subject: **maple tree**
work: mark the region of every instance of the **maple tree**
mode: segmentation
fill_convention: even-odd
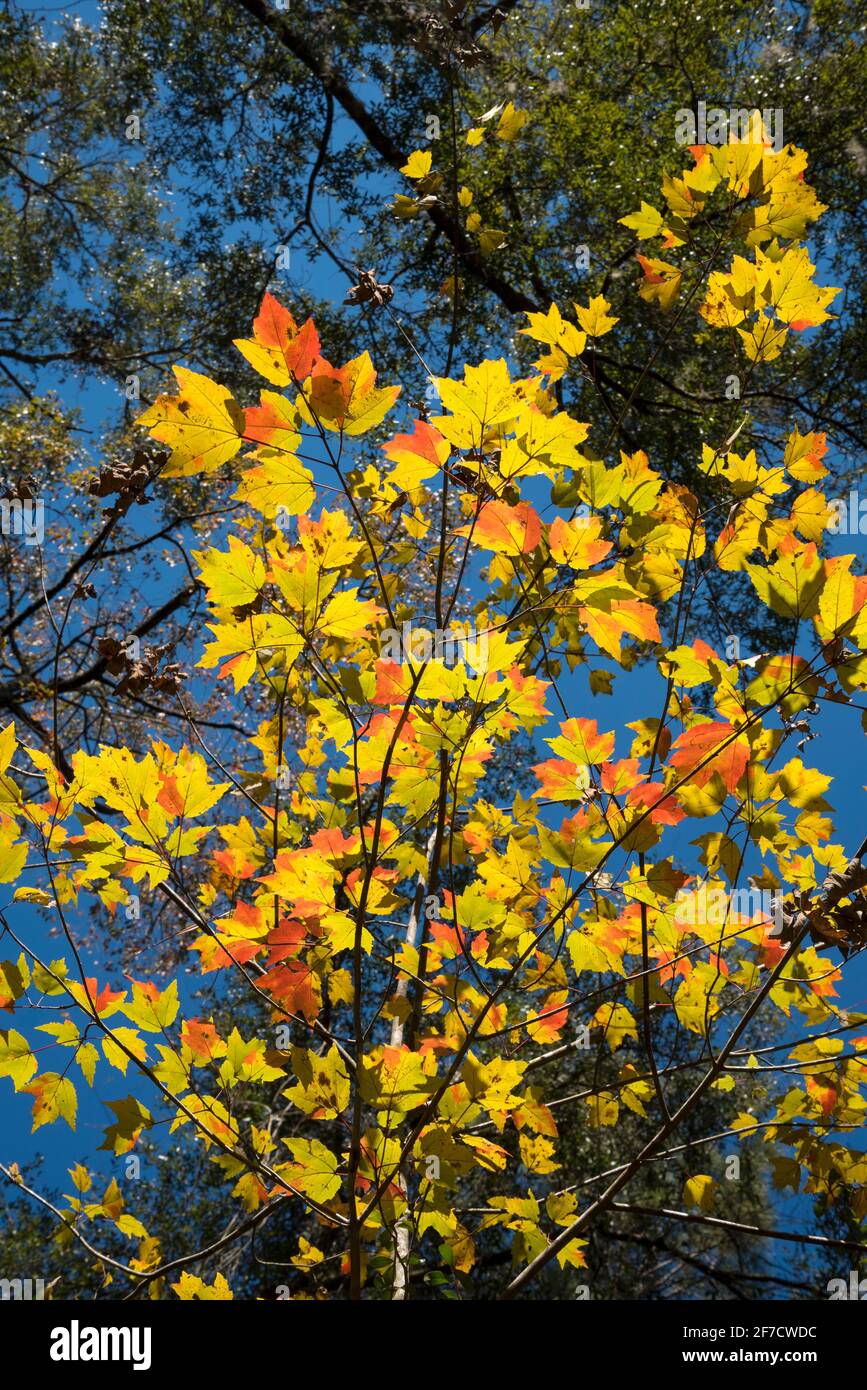
[[[867,577],[823,542],[834,513],[823,492],[825,436],[788,430],[770,468],[739,443],[741,407],[695,463],[707,485],[702,497],[657,471],[645,450],[620,451],[609,418],[579,421],[559,405],[557,389],[619,325],[613,297],[527,311],[515,327],[543,350],[526,377],[498,357],[430,377],[433,391],[401,429],[391,423],[402,388],[382,382],[367,350],[335,367],[316,327],[267,292],[239,351],[265,384],[252,404],[190,367],[136,419],[153,441],[137,463],[148,485],[231,477],[232,505],[224,527],[191,557],[210,612],[193,682],[160,652],[130,658],[119,641],[104,656],[120,685],[173,698],[187,725],[186,741],[155,723],[144,751],[110,741],[59,756],[55,666],[54,757],[12,721],[0,732],[0,880],[25,911],[51,913],[65,941],[62,954],[46,960],[10,908],[0,913],[7,956],[0,964],[0,1076],[32,1099],[33,1127],[76,1120],[80,1090],[99,1074],[117,1088],[100,1150],[121,1159],[166,1131],[201,1154],[237,1206],[237,1221],[219,1241],[188,1250],[165,1249],[114,1176],[104,1191],[83,1151],[63,1207],[51,1205],[61,1239],[81,1244],[106,1283],[155,1298],[231,1299],[231,1280],[206,1262],[289,1208],[298,1220],[287,1285],[291,1298],[474,1294],[491,1250],[508,1249],[512,1266],[495,1293],[516,1298],[555,1264],[580,1285],[588,1238],[605,1213],[630,1209],[630,1185],[661,1159],[675,1160],[686,1221],[725,1224],[719,1139],[768,1155],[776,1182],[843,1207],[857,1226],[867,1214],[867,1161],[848,1136],[862,1124],[867,1017],[838,1003],[847,960],[867,943],[867,837],[831,822],[827,777],[790,748],[830,704],[856,715],[867,680]],[[824,209],[806,178],[807,154],[790,144],[775,152],[760,125],[721,146],[693,146],[687,167],[623,222],[666,259],[639,252],[634,286],[649,315],[697,314],[751,376],[788,349],[791,335],[826,322],[839,290],[819,285],[804,240]],[[189,1007],[188,971],[148,978],[101,971],[79,940],[75,914],[88,901],[117,919],[143,893],[167,897],[183,919],[198,974],[214,984],[210,1014]],[[737,576],[794,634],[781,651],[731,659],[693,632],[696,593],[715,576]],[[216,749],[194,703],[212,682],[260,720],[242,748]],[[583,1135],[628,1135],[615,1164],[587,1174],[563,1163],[560,1113],[577,1107]],[[485,780],[526,730],[545,745],[528,791],[492,800]],[[589,692],[603,696],[641,667],[640,695],[628,721],[589,716],[563,672],[587,666]],[[467,149],[521,140],[527,113],[509,101],[466,130]],[[394,213],[410,221],[439,175],[429,149],[408,157]],[[498,244],[464,184],[451,211],[486,254]],[[695,271],[682,251],[708,219],[716,230],[717,254]],[[393,640],[407,628],[434,628],[456,659]],[[713,1092],[726,1130],[696,1135],[689,1124]],[[47,1202],[17,1166],[0,1165],[5,1177],[38,1204]],[[133,490],[130,473],[99,475],[107,498]],[[755,1042],[764,1016],[779,1018],[783,1041]],[[362,286],[389,315],[389,295],[370,278]],[[743,912],[739,887],[747,876],[758,896]],[[659,1045],[676,1034],[676,1065]]]
[[[829,208],[810,244],[830,283],[847,285],[847,306],[818,333],[790,334],[787,351],[741,386],[760,461],[789,420],[836,440],[828,459],[838,497],[855,484],[865,444],[864,337],[864,155],[861,106],[866,64],[851,0],[785,0],[768,11],[741,0],[593,7],[553,6],[546,0],[349,4],[341,0],[208,0],[105,0],[101,5],[35,10],[8,0],[0,15],[3,85],[9,96],[0,118],[0,274],[8,310],[0,340],[0,472],[7,495],[44,497],[52,553],[76,563],[91,543],[115,572],[111,596],[91,623],[66,626],[59,684],[66,743],[92,747],[108,736],[136,749],[144,691],[117,687],[95,637],[114,618],[144,641],[163,648],[206,619],[206,606],[175,541],[191,519],[215,525],[227,498],[219,471],[147,493],[154,506],[141,512],[142,483],[116,498],[128,509],[104,545],[104,509],[86,493],[95,456],[117,477],[140,444],[131,423],[176,361],[229,386],[238,399],[249,399],[255,376],[232,342],[254,316],[266,282],[303,320],[312,314],[337,362],[367,346],[385,380],[403,382],[405,396],[426,388],[422,365],[387,318],[340,302],[361,264],[393,283],[420,352],[440,369],[457,318],[463,360],[477,362],[510,349],[515,313],[561,304],[615,291],[620,322],[584,359],[590,372],[570,372],[554,386],[580,421],[605,402],[628,454],[643,446],[658,470],[709,501],[697,465],[702,439],[725,431],[729,335],[707,331],[701,315],[647,316],[643,299],[619,292],[633,271],[634,234],[617,219],[648,198],[668,168],[678,109],[714,93],[785,110],[786,131],[811,153],[811,182]],[[36,569],[19,547],[0,544],[0,573],[6,593],[0,717],[26,723],[47,748],[39,661],[35,680],[27,648],[52,649],[54,640]],[[702,615],[764,650],[784,641],[785,622],[752,602],[752,586],[735,570]],[[416,217],[382,217],[383,190],[433,123],[440,130],[426,150],[445,183],[423,197]],[[484,246],[462,217],[449,217],[452,168],[475,153],[472,209],[487,227]],[[513,140],[499,138],[500,117],[481,120],[500,93],[529,115]],[[714,225],[702,219],[689,243],[696,267],[713,248]],[[206,716],[217,730],[233,718],[215,685]],[[456,306],[442,287],[455,272],[461,285]],[[479,145],[465,146],[464,127],[484,132]],[[636,391],[649,346],[656,362]],[[144,612],[139,596],[159,588],[159,598]],[[520,338],[517,359],[529,361],[530,340]],[[582,247],[590,266],[575,269]]]

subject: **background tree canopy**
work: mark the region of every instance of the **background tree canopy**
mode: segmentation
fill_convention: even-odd
[[[358,334],[358,314],[338,305],[358,265],[373,264],[431,359],[444,350],[453,317],[448,298],[435,292],[459,260],[461,340],[471,347],[509,342],[509,316],[632,275],[634,240],[617,220],[678,164],[672,145],[678,109],[706,104],[782,109],[786,137],[810,152],[810,178],[831,213],[816,231],[818,253],[830,279],[846,285],[845,313],[826,335],[809,335],[774,379],[746,395],[757,427],[795,409],[813,430],[831,426],[854,452],[864,447],[863,198],[867,166],[860,101],[864,86],[863,17],[857,4],[778,5],[641,3],[587,8],[531,3],[433,8],[399,3],[270,7],[263,0],[139,5],[108,2],[99,9],[100,27],[4,7],[3,224],[4,366],[25,385],[39,380],[41,368],[97,371],[120,386],[130,372],[141,372],[148,394],[180,354],[232,383],[240,373],[227,326],[249,320],[269,282],[304,291],[310,265],[325,257],[341,272],[329,298],[306,286],[309,308],[330,333]],[[432,127],[435,165],[457,153],[456,181],[471,157],[461,139],[467,119],[479,119],[490,90],[520,96],[531,119],[518,146],[492,151],[474,195],[488,225],[504,229],[503,251],[486,258],[457,231],[442,201],[407,223],[381,217],[382,187]],[[634,397],[623,428],[640,420],[677,468],[713,417],[727,373],[726,347],[686,324],[666,345],[652,391]],[[621,357],[600,356],[597,377],[615,405],[629,397],[648,350],[648,323],[637,311],[624,325]],[[406,343],[362,318],[383,370],[406,359]],[[589,269],[575,270],[576,248],[589,247]],[[280,246],[295,254],[294,267],[277,269]]]

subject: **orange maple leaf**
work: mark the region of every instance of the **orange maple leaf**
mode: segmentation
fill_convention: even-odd
[[[319,355],[320,341],[311,318],[299,329],[291,313],[270,294],[266,292],[253,325],[253,339],[235,340],[235,345],[260,374],[276,385],[285,386],[308,377]]]
[[[685,774],[693,774],[690,779],[698,787],[704,787],[714,773],[719,773],[728,791],[733,793],[749,762],[750,747],[745,735],[736,735],[733,726],[726,722],[706,722],[689,727],[675,742],[669,759],[670,765]]]
[[[483,506],[474,523],[456,530],[456,534],[471,537],[478,544],[497,553],[515,555],[531,552],[538,545],[542,532],[542,522],[530,503],[522,502],[513,507],[503,501],[492,501]]]

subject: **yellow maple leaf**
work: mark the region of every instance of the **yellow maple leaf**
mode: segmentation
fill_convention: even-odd
[[[180,388],[179,396],[160,395],[155,402],[138,417],[137,424],[148,429],[155,439],[171,446],[172,452],[163,477],[186,476],[214,471],[237,454],[244,441],[245,415],[227,388],[200,374],[176,365],[173,369]]]
[[[591,298],[587,307],[575,303],[574,308],[580,324],[587,335],[593,337],[599,337],[608,332],[619,322],[619,318],[609,315],[608,311],[611,306],[604,296],[598,295]]]
[[[648,258],[639,255],[636,257],[642,268],[644,279],[639,286],[639,296],[649,302],[656,302],[664,313],[671,309],[679,293],[682,277],[682,273],[677,267],[658,259]]]
[[[432,155],[430,151],[415,150],[408,158],[405,164],[401,167],[400,172],[413,180],[418,180],[424,178],[430,173],[432,161]]]
[[[524,127],[529,118],[528,111],[516,107],[510,100],[501,113],[496,132],[497,138],[509,142],[513,141]]]
[[[269,519],[284,516],[301,516],[307,513],[315,498],[312,473],[292,454],[278,450],[262,449],[255,453],[256,464],[243,472],[233,499],[246,503]]]
[[[552,303],[547,312],[528,312],[529,326],[518,331],[538,341],[560,349],[569,356],[577,356],[583,352],[586,344],[586,334],[564,319],[557,305]]]
[[[360,637],[366,637],[370,626],[382,612],[373,600],[358,600],[358,588],[352,588],[340,592],[331,599],[322,616],[317,622],[317,629],[325,635],[333,636],[349,640]]]
[[[260,556],[235,535],[229,535],[229,553],[213,549],[203,552],[193,552],[208,592],[209,599],[215,606],[236,608],[249,605],[256,599],[266,580],[266,567]]]
[[[714,1201],[714,1182],[712,1176],[705,1174],[698,1174],[687,1179],[684,1185],[684,1201],[688,1208],[696,1208],[706,1211],[713,1211]]]
[[[479,366],[465,365],[463,383],[446,378],[432,378],[444,407],[453,414],[445,416],[434,417],[431,422],[445,438],[458,448],[467,449],[480,447],[489,431],[496,425],[505,423],[516,415],[522,404],[517,386],[512,384],[505,359],[483,361]]]
[[[662,234],[663,226],[663,219],[661,213],[651,205],[642,200],[641,207],[638,212],[619,218],[619,223],[634,231],[640,240],[648,239]]]

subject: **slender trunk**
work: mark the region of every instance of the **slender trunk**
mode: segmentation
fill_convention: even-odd
[[[397,1220],[394,1233],[393,1301],[405,1301],[408,1297],[410,1277],[409,1266],[411,1243],[411,1226],[407,1212]],[[419,875],[412,909],[406,930],[405,943],[408,949],[416,948],[419,940],[424,901],[431,878],[438,835],[433,831],[428,842],[428,855],[426,871]],[[405,1024],[408,1014],[402,1010],[392,1018],[390,1043],[392,1047],[400,1047],[404,1044]],[[393,999],[406,1001],[408,1011],[409,978],[404,975],[399,979]],[[401,1172],[400,1178],[405,1191],[407,1175],[405,1167]]]

